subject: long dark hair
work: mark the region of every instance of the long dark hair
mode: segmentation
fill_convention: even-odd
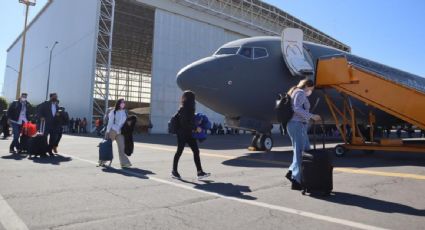
[[[182,108],[187,111],[194,113],[195,111],[195,94],[191,91],[187,90],[186,92],[185,90],[181,98],[181,108]]]
[[[115,105],[114,112],[118,111],[119,109],[120,111],[120,105],[123,101],[124,103],[124,99],[120,98],[122,99],[117,100],[116,104]]]

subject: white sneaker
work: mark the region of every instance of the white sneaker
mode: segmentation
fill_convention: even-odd
[[[132,164],[128,163],[130,164],[121,164],[121,168],[124,168],[122,169],[127,168],[131,168],[132,166]]]

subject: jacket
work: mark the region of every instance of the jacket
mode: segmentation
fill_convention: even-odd
[[[44,101],[38,108],[38,114],[39,118],[44,118],[46,123],[46,129],[57,127],[58,127],[55,117],[52,113],[52,102],[50,101]],[[59,111],[59,107],[56,103],[55,105],[56,109],[56,113],[57,112]]]
[[[192,133],[196,128],[196,126],[194,120],[195,114],[191,111],[182,107],[181,107],[178,112],[179,122],[179,126],[177,130],[177,135],[179,136],[183,136],[188,138],[192,138]]]
[[[19,118],[22,108],[22,104],[20,101],[14,100],[10,105],[7,111],[7,117],[11,120],[16,122],[20,119]],[[31,106],[32,105],[28,102],[26,102],[26,117],[28,121],[29,119],[30,114],[29,109]]]
[[[135,122],[131,122],[131,124],[128,124],[129,119],[128,117],[122,128],[121,129],[121,133],[124,137],[125,147],[124,151],[127,156],[131,156],[134,150],[134,145],[133,134],[135,127]]]

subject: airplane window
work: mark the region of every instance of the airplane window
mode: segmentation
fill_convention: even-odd
[[[223,48],[219,49],[216,53],[216,55],[228,55],[237,54],[237,52],[239,49],[239,47],[231,47],[227,48]]]
[[[245,48],[241,48],[239,52],[239,54],[245,57],[252,59],[253,57],[253,55],[252,48],[244,47]]]
[[[267,50],[264,48],[255,48],[254,51],[254,59],[256,59],[266,57],[268,56]]]

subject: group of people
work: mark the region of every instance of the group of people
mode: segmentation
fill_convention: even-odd
[[[178,171],[178,164],[186,144],[190,147],[193,153],[197,172],[198,179],[201,179],[210,176],[210,173],[204,172],[201,164],[199,147],[198,146],[197,139],[195,138],[196,134],[207,133],[200,126],[196,124],[195,117],[195,94],[190,91],[185,91],[181,98],[181,104],[176,116],[178,119],[178,123],[176,132],[177,140],[177,150],[174,156],[171,174],[172,178],[181,179],[181,177]],[[106,126],[105,139],[110,139],[116,142],[118,147],[118,152],[120,164],[122,168],[130,168],[132,165],[128,157],[133,150],[134,146],[132,134],[136,120],[136,116],[128,116],[125,107],[126,105],[124,99],[119,99],[114,108],[108,114],[105,124]],[[99,165],[101,166],[105,165],[103,161],[99,161]]]
[[[87,128],[88,122],[86,118],[84,117],[83,119],[79,118],[72,118],[70,119],[68,124],[67,125],[68,130],[66,130],[70,133],[79,133],[77,134],[83,133],[87,133]]]
[[[68,115],[63,107],[59,107],[58,95],[55,93],[50,93],[50,99],[44,102],[38,106],[36,116],[31,117],[30,110],[31,105],[28,101],[28,93],[22,93],[19,99],[11,103],[6,114],[8,122],[11,125],[13,138],[9,148],[11,154],[21,153],[25,146],[21,146],[25,143],[20,143],[20,137],[22,132],[22,128],[25,123],[37,123],[39,127],[39,131],[43,133],[48,139],[47,153],[51,156],[55,156],[54,153],[58,153],[57,149],[63,133],[63,127],[68,121]]]

